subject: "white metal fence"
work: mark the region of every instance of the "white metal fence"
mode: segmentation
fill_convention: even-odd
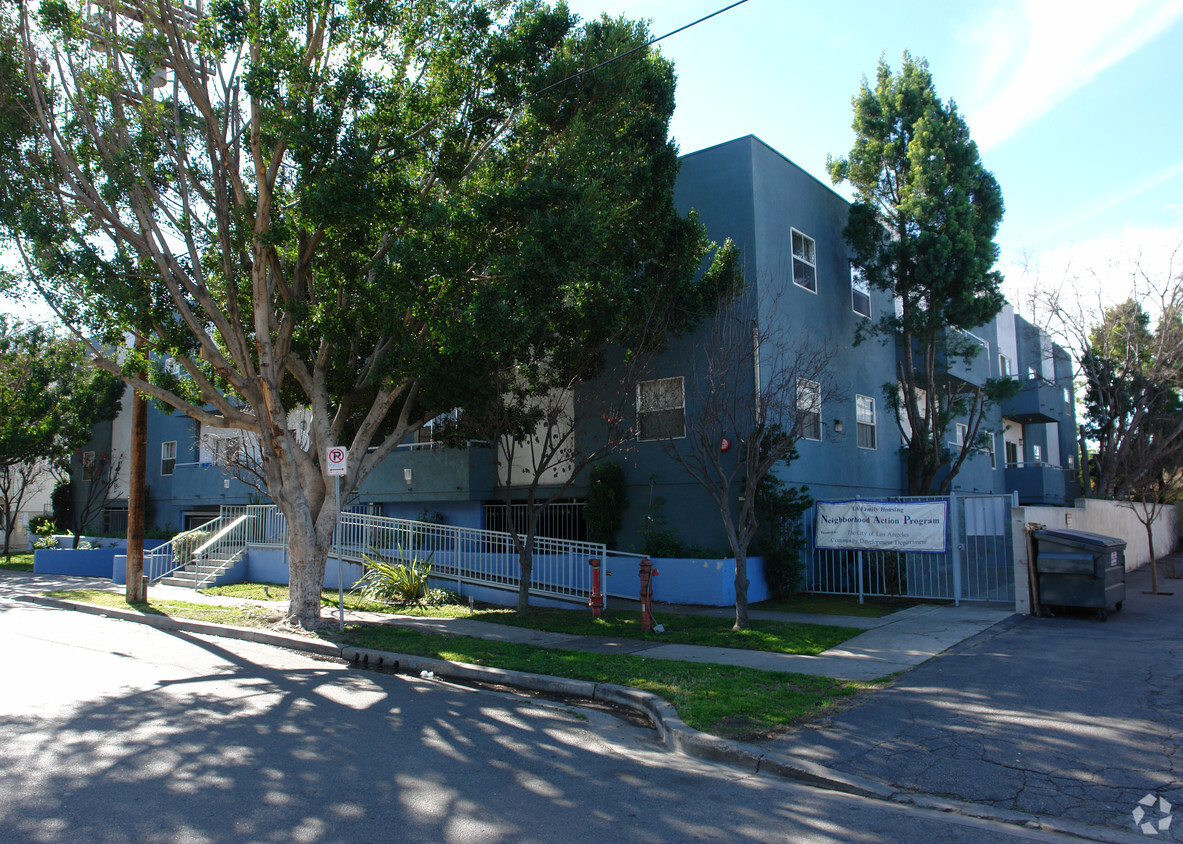
[[[330,556],[340,555],[343,560],[363,562],[366,554],[392,559],[420,559],[431,563],[433,577],[460,585],[473,584],[515,590],[520,586],[520,567],[511,536],[507,533],[437,524],[358,513],[344,512],[338,522],[336,543]],[[535,536],[532,547],[531,594],[573,601],[586,601],[591,591],[591,559],[604,559],[607,549],[601,544]],[[287,529],[283,514],[273,505],[253,505],[246,507],[222,507],[223,517],[249,515],[245,544],[274,547],[286,545]]]
[[[818,549],[814,545],[816,504],[803,516],[807,542],[806,590],[817,593],[907,597],[929,599],[1014,602],[1014,574],[1010,514],[1013,498],[1009,495],[954,495],[889,499],[895,501],[919,501],[948,500],[947,553],[931,553]]]

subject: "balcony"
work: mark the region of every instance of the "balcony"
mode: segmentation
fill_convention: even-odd
[[[1036,505],[1053,506],[1070,504],[1068,487],[1069,472],[1060,467],[1045,463],[1007,463],[1005,470],[1005,482],[1007,491],[1017,491],[1020,505]]]
[[[490,496],[496,482],[491,451],[487,445],[474,443],[465,448],[446,448],[436,442],[400,446],[377,467],[361,485],[360,499],[369,502],[428,501],[460,501],[485,499]]]
[[[975,386],[983,386],[990,376],[991,356],[989,343],[972,333],[961,329],[949,329],[949,339],[961,343],[967,341],[977,347],[977,353],[967,362],[963,357],[951,356],[946,359],[947,373],[951,377]]]
[[[1040,377],[1024,379],[1017,394],[1011,398],[1001,403],[1002,415],[1006,418],[1022,424],[1052,423],[1062,421],[1067,414],[1063,390],[1055,384]]]

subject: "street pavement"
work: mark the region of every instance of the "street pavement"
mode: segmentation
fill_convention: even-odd
[[[1049,618],[1016,616],[914,668],[887,689],[862,697],[853,708],[764,743],[764,747],[906,790],[1136,832],[1132,813],[1148,794],[1171,803],[1172,825],[1156,832],[1156,840],[1183,840],[1183,582],[1160,577],[1160,589],[1175,594],[1151,596],[1149,569],[1130,573],[1124,609],[1100,623],[1095,612],[1067,613]],[[1157,798],[1144,819],[1156,822],[1165,816]]]
[[[403,841],[484,842],[520,841],[955,842],[1067,841],[1055,833],[803,786],[669,753],[655,739],[652,730],[608,712],[460,687],[450,683],[355,670],[342,663],[248,642],[157,629],[105,618],[26,604],[0,596],[0,842],[376,842]],[[11,596],[12,578],[0,579]]]
[[[1100,837],[1138,833],[1133,813],[1148,796],[1156,802],[1143,809],[1142,821],[1173,822],[1176,803],[1183,813],[1183,795],[1177,750],[1183,722],[1183,581],[1161,578],[1161,589],[1177,594],[1150,596],[1148,570],[1130,574],[1125,608],[1102,624],[1094,613],[1070,613],[1051,618],[1028,618],[979,607],[924,607],[862,624],[867,631],[811,662],[875,666],[873,677],[883,676],[882,665],[914,666],[888,688],[862,697],[851,709],[762,743],[767,752],[819,764],[847,775],[881,782],[902,792],[973,803],[1000,817],[1013,810],[1097,828]],[[473,622],[412,619],[398,621],[443,631],[528,641],[550,647],[580,647],[578,638]],[[1183,840],[1183,820],[1155,828],[1158,840]],[[665,649],[681,646],[608,641],[607,647]],[[0,595],[33,587],[32,578],[20,585],[0,577]],[[724,662],[732,657],[728,649],[704,649]]]

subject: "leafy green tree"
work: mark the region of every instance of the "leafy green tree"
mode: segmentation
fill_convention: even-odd
[[[20,202],[0,209],[0,216],[25,260],[26,275],[69,326],[114,340],[129,330],[137,339],[136,352],[99,361],[141,391],[211,426],[241,429],[256,438],[266,488],[288,520],[292,622],[309,627],[320,622],[319,593],[337,516],[322,454],[332,444],[348,447],[345,496],[423,423],[463,403],[505,361],[560,359],[600,344],[601,322],[688,283],[706,247],[699,226],[675,214],[670,194],[678,159],[666,133],[673,102],[673,71],[646,43],[643,25],[604,19],[582,25],[566,8],[528,0],[425,0],[413,3],[282,3],[275,0],[213,0],[200,19],[164,0],[134,0],[87,15],[64,0],[45,0],[37,11],[25,5],[11,22],[21,75],[0,82],[14,93],[0,100],[20,112],[9,126],[21,169]],[[296,410],[311,420],[307,439],[293,434]],[[166,356],[181,365],[180,378],[153,363]],[[637,47],[630,56],[580,73]]]
[[[4,552],[7,556],[17,514],[35,486],[68,462],[73,453],[90,439],[94,422],[113,419],[119,410],[123,385],[119,379],[92,367],[87,361],[82,343],[59,337],[42,326],[11,322],[0,314],[0,446],[0,506],[4,520]]]
[[[1080,354],[1080,369],[1084,383],[1085,436],[1096,445],[1089,473],[1089,494],[1107,498],[1158,501],[1160,490],[1174,488],[1164,482],[1183,469],[1183,328],[1178,309],[1169,303],[1154,326],[1142,303],[1131,299],[1102,311],[1099,322],[1092,328]]]
[[[994,240],[1003,212],[1002,194],[995,178],[983,167],[965,122],[952,102],[944,103],[937,97],[926,62],[905,55],[898,75],[881,58],[874,87],[865,79],[853,101],[855,141],[848,157],[828,160],[828,168],[834,183],[848,181],[856,193],[845,234],[854,256],[852,263],[874,288],[890,292],[898,301],[899,313],[887,312],[868,331],[899,347],[899,382],[884,386],[887,404],[895,410],[904,439],[909,494],[946,491],[968,456],[985,447],[989,431],[984,420],[989,406],[1016,389],[1011,379],[987,379],[979,386],[957,377],[953,369],[970,364],[980,352],[980,344],[964,333],[989,322],[1002,308],[1001,277],[993,268],[999,252]],[[958,451],[947,447],[949,426],[964,418],[968,433]]]

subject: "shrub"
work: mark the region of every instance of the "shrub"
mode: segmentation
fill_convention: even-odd
[[[421,560],[417,557],[405,558],[400,544],[396,561],[388,560],[371,546],[372,555],[363,553],[366,572],[353,588],[360,589],[364,597],[370,600],[396,605],[421,605],[428,594],[428,579],[431,569],[430,554],[428,560]]]
[[[210,531],[193,530],[184,533],[178,534],[174,540],[173,544],[175,559],[181,564],[187,564],[192,561],[194,552],[210,538]]]
[[[595,466],[591,471],[588,494],[583,510],[584,519],[587,525],[589,541],[611,546],[621,525],[623,514],[627,504],[625,478],[623,470],[616,462],[607,462]]]

